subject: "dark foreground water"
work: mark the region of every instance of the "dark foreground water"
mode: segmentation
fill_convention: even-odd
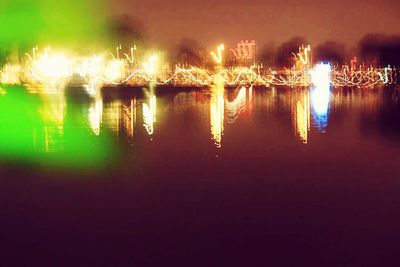
[[[305,89],[274,88],[270,89],[242,88],[224,90],[219,88],[199,90],[153,89],[134,89],[108,90],[101,96],[88,98],[66,91],[66,95],[28,93],[21,87],[6,87],[0,96],[0,220],[1,266],[400,266],[400,95],[396,88],[354,89],[332,89],[328,93]]]

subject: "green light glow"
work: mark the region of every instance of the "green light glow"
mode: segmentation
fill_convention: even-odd
[[[106,132],[96,135],[89,126],[88,117],[88,110],[91,103],[87,101],[79,103],[70,102],[66,103],[63,96],[56,96],[56,99],[30,94],[21,86],[0,86],[3,92],[0,96],[0,159],[8,161],[31,162],[45,165],[84,168],[106,165],[115,155],[111,137]]]
[[[0,45],[8,47],[15,45],[30,45],[43,42],[50,44],[59,43],[70,43],[77,44],[84,41],[93,41],[103,34],[104,25],[104,3],[102,0],[96,1],[94,6],[93,1],[85,0],[28,0],[2,0],[0,3]]]

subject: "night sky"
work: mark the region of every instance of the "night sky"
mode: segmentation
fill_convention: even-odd
[[[274,0],[244,0],[240,1],[230,0],[115,0],[110,3],[113,15],[128,15],[140,21],[144,25],[148,38],[154,42],[167,44],[176,43],[181,39],[187,37],[195,39],[206,46],[222,41],[233,44],[242,39],[254,39],[260,44],[271,42],[280,43],[294,36],[303,36],[313,45],[328,40],[334,40],[350,46],[356,43],[362,36],[368,33],[375,33],[398,34],[400,22],[400,2],[396,0],[338,0],[334,1],[306,0],[301,1],[295,0],[278,1]]]

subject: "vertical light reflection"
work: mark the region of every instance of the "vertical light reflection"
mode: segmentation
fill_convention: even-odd
[[[106,154],[115,151],[106,135],[100,138],[95,136],[92,132],[93,130],[97,136],[100,132],[102,100],[90,103],[85,97],[69,97],[61,93],[46,94],[46,88],[38,89],[36,93],[32,93],[22,86],[7,86],[4,95],[0,95],[0,158],[6,160],[29,161],[57,166],[70,166],[86,168],[99,164],[106,163]]]
[[[121,101],[119,100],[115,100],[111,102],[104,105],[103,120],[103,124],[109,129],[113,132],[119,135],[120,126],[121,110]]]
[[[253,99],[254,101],[253,96],[253,91],[254,93],[253,88],[253,86],[250,86],[249,91],[249,102],[248,106],[249,104],[249,108],[250,114],[253,110]]]
[[[324,89],[318,88],[314,88],[311,92],[312,114],[314,125],[320,132],[325,132],[326,129],[328,124],[328,112],[330,97],[330,92],[329,87]]]
[[[42,131],[34,128],[34,140],[33,140],[35,149],[41,151],[43,150],[47,152],[57,152],[63,150],[63,145],[61,141],[63,136],[64,126],[65,107],[66,107],[64,95],[62,94],[56,94],[48,95],[44,94],[42,97],[43,105],[40,109],[40,116],[43,122],[43,126],[44,142],[43,146],[38,147],[38,133]]]
[[[294,98],[294,102],[292,106],[292,120],[295,133],[298,137],[304,144],[308,144],[308,133],[310,129],[310,99],[308,91],[301,91],[298,95],[296,94]]]
[[[94,102],[90,104],[88,112],[89,125],[91,129],[96,136],[100,135],[101,123],[102,123],[103,103],[101,97],[98,97]]]
[[[246,109],[246,88],[242,87],[236,97],[233,101],[228,101],[228,99],[226,99],[225,104],[226,102],[227,116],[227,122],[230,123],[234,123],[237,119],[238,118],[240,113],[244,112]]]
[[[122,108],[122,116],[123,126],[125,130],[127,135],[129,138],[133,138],[134,134],[134,130],[136,123],[136,98],[130,100],[129,105],[123,105]]]
[[[224,127],[224,87],[221,83],[212,87],[211,89],[210,112],[210,122],[212,139],[214,140],[214,143],[218,149],[222,146],[221,144]]]
[[[312,81],[315,87],[311,89],[311,93],[312,115],[313,119],[316,129],[321,132],[325,132],[328,124],[328,113],[330,97],[330,76],[331,68],[329,64],[318,64],[311,72]]]
[[[143,125],[148,135],[152,135],[154,132],[154,124],[156,121],[156,96],[152,93],[149,98],[149,103],[143,103]]]

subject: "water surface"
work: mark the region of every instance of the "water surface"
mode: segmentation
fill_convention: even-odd
[[[4,254],[9,262],[22,266],[159,266],[180,265],[193,266],[392,266],[398,255],[400,192],[400,94],[396,88],[332,89],[328,92],[305,88],[211,88],[198,90],[165,88],[109,89],[94,97],[78,95],[33,92],[20,87],[8,87],[0,97],[0,216],[0,234]]]

